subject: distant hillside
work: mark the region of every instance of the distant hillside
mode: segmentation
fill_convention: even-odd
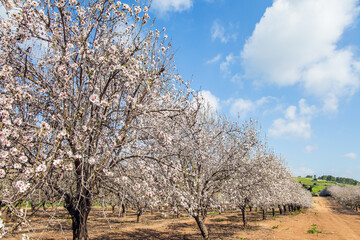
[[[336,178],[335,177],[335,181],[330,181],[318,178],[313,178],[312,176],[308,176],[306,177],[297,177],[297,179],[304,187],[305,188],[312,192],[313,195],[317,195],[318,194],[324,189],[328,186],[332,185],[345,186],[354,186],[354,184],[348,184],[340,183],[336,182]],[[355,181],[356,181],[358,185],[358,181],[354,180]]]
[[[325,180],[333,182],[346,184],[353,185],[359,185],[359,181],[355,180],[351,178],[335,177],[331,175],[324,175],[320,177],[317,178],[320,179]]]

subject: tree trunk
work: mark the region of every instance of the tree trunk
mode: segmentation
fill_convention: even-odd
[[[116,205],[114,204],[110,206],[112,206],[112,214],[116,213],[115,212],[115,209]]]
[[[252,212],[252,206],[249,205],[249,211]]]
[[[278,205],[279,210],[279,214],[282,215],[283,211],[282,213],[282,209],[281,205]]]
[[[201,218],[198,216],[194,216],[194,220],[195,219],[198,226],[201,232],[202,237],[204,240],[208,240],[209,239],[209,235],[206,225],[204,224],[204,220],[206,219]]]
[[[275,216],[275,208],[272,208],[272,216]]]
[[[71,216],[72,220],[73,240],[87,240],[90,238],[88,237],[87,222],[88,216],[91,210],[91,199],[90,194],[85,188],[82,194],[78,197],[73,197],[69,196],[69,195],[65,197],[65,206]]]
[[[287,212],[286,205],[283,205],[284,213],[286,213]]]
[[[139,223],[140,222],[141,212],[142,211],[138,211],[137,214],[137,218],[136,223]]]
[[[240,207],[242,214],[243,226],[246,227],[247,225],[247,220],[246,211],[246,207],[244,206],[243,208],[242,206]]]
[[[126,211],[125,204],[121,204],[121,216],[124,217],[126,215]]]
[[[44,212],[45,210],[46,212],[46,201],[43,201],[42,204]]]
[[[262,209],[263,220],[266,220],[266,210],[264,209]]]

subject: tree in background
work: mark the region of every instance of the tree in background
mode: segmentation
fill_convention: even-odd
[[[230,180],[240,167],[242,163],[242,159],[246,157],[257,142],[256,133],[257,132],[252,123],[245,123],[241,125],[235,122],[229,122],[225,118],[218,116],[210,116],[199,109],[195,108],[193,113],[179,116],[173,119],[173,123],[169,122],[169,125],[164,125],[164,132],[172,132],[176,131],[172,139],[168,139],[167,144],[163,145],[163,151],[167,153],[171,163],[169,166],[163,166],[162,174],[165,174],[163,178],[164,188],[167,188],[170,195],[188,214],[194,218],[199,228],[204,239],[209,239],[209,234],[205,222],[209,208],[216,208],[218,203],[217,196],[223,192],[226,182]]]

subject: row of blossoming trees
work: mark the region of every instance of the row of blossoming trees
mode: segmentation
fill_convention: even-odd
[[[253,122],[239,123],[208,113],[200,96],[194,93],[175,71],[170,46],[163,31],[153,29],[148,12],[148,2],[130,5],[113,0],[67,1],[61,0],[3,1],[7,16],[1,20],[0,81],[0,151],[1,204],[18,219],[13,228],[30,226],[29,213],[23,211],[19,204],[41,198],[42,202],[62,202],[72,218],[73,239],[88,239],[87,220],[94,201],[111,195],[132,204],[139,216],[147,209],[167,203],[175,211],[185,211],[196,220],[204,239],[209,237],[204,221],[210,208],[220,208],[231,205],[243,208],[250,205],[268,209],[288,205],[294,208],[311,206],[311,196],[292,180],[288,171],[277,157],[264,147]]]
[[[327,196],[329,195],[339,202],[339,203],[343,205],[351,208],[357,211],[360,209],[360,187],[358,186],[354,187],[350,186],[343,187],[335,185],[330,185],[330,186],[323,190],[320,194],[320,195]]]

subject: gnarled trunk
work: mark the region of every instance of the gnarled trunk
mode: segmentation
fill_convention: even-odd
[[[91,197],[89,192],[85,189],[84,188],[83,194],[73,197],[67,196],[65,199],[65,207],[68,211],[71,216],[72,221],[73,239],[74,240],[89,240],[87,226],[87,221],[89,214],[91,210]]]
[[[278,205],[279,210],[279,214],[282,215],[283,211],[282,213],[282,209],[281,205]]]
[[[201,216],[194,216],[194,220],[195,219],[198,226],[201,232],[202,237],[204,240],[208,240],[209,238],[209,234],[206,226],[204,222],[205,219],[200,217]]]
[[[275,216],[275,208],[272,208],[272,216]]]

